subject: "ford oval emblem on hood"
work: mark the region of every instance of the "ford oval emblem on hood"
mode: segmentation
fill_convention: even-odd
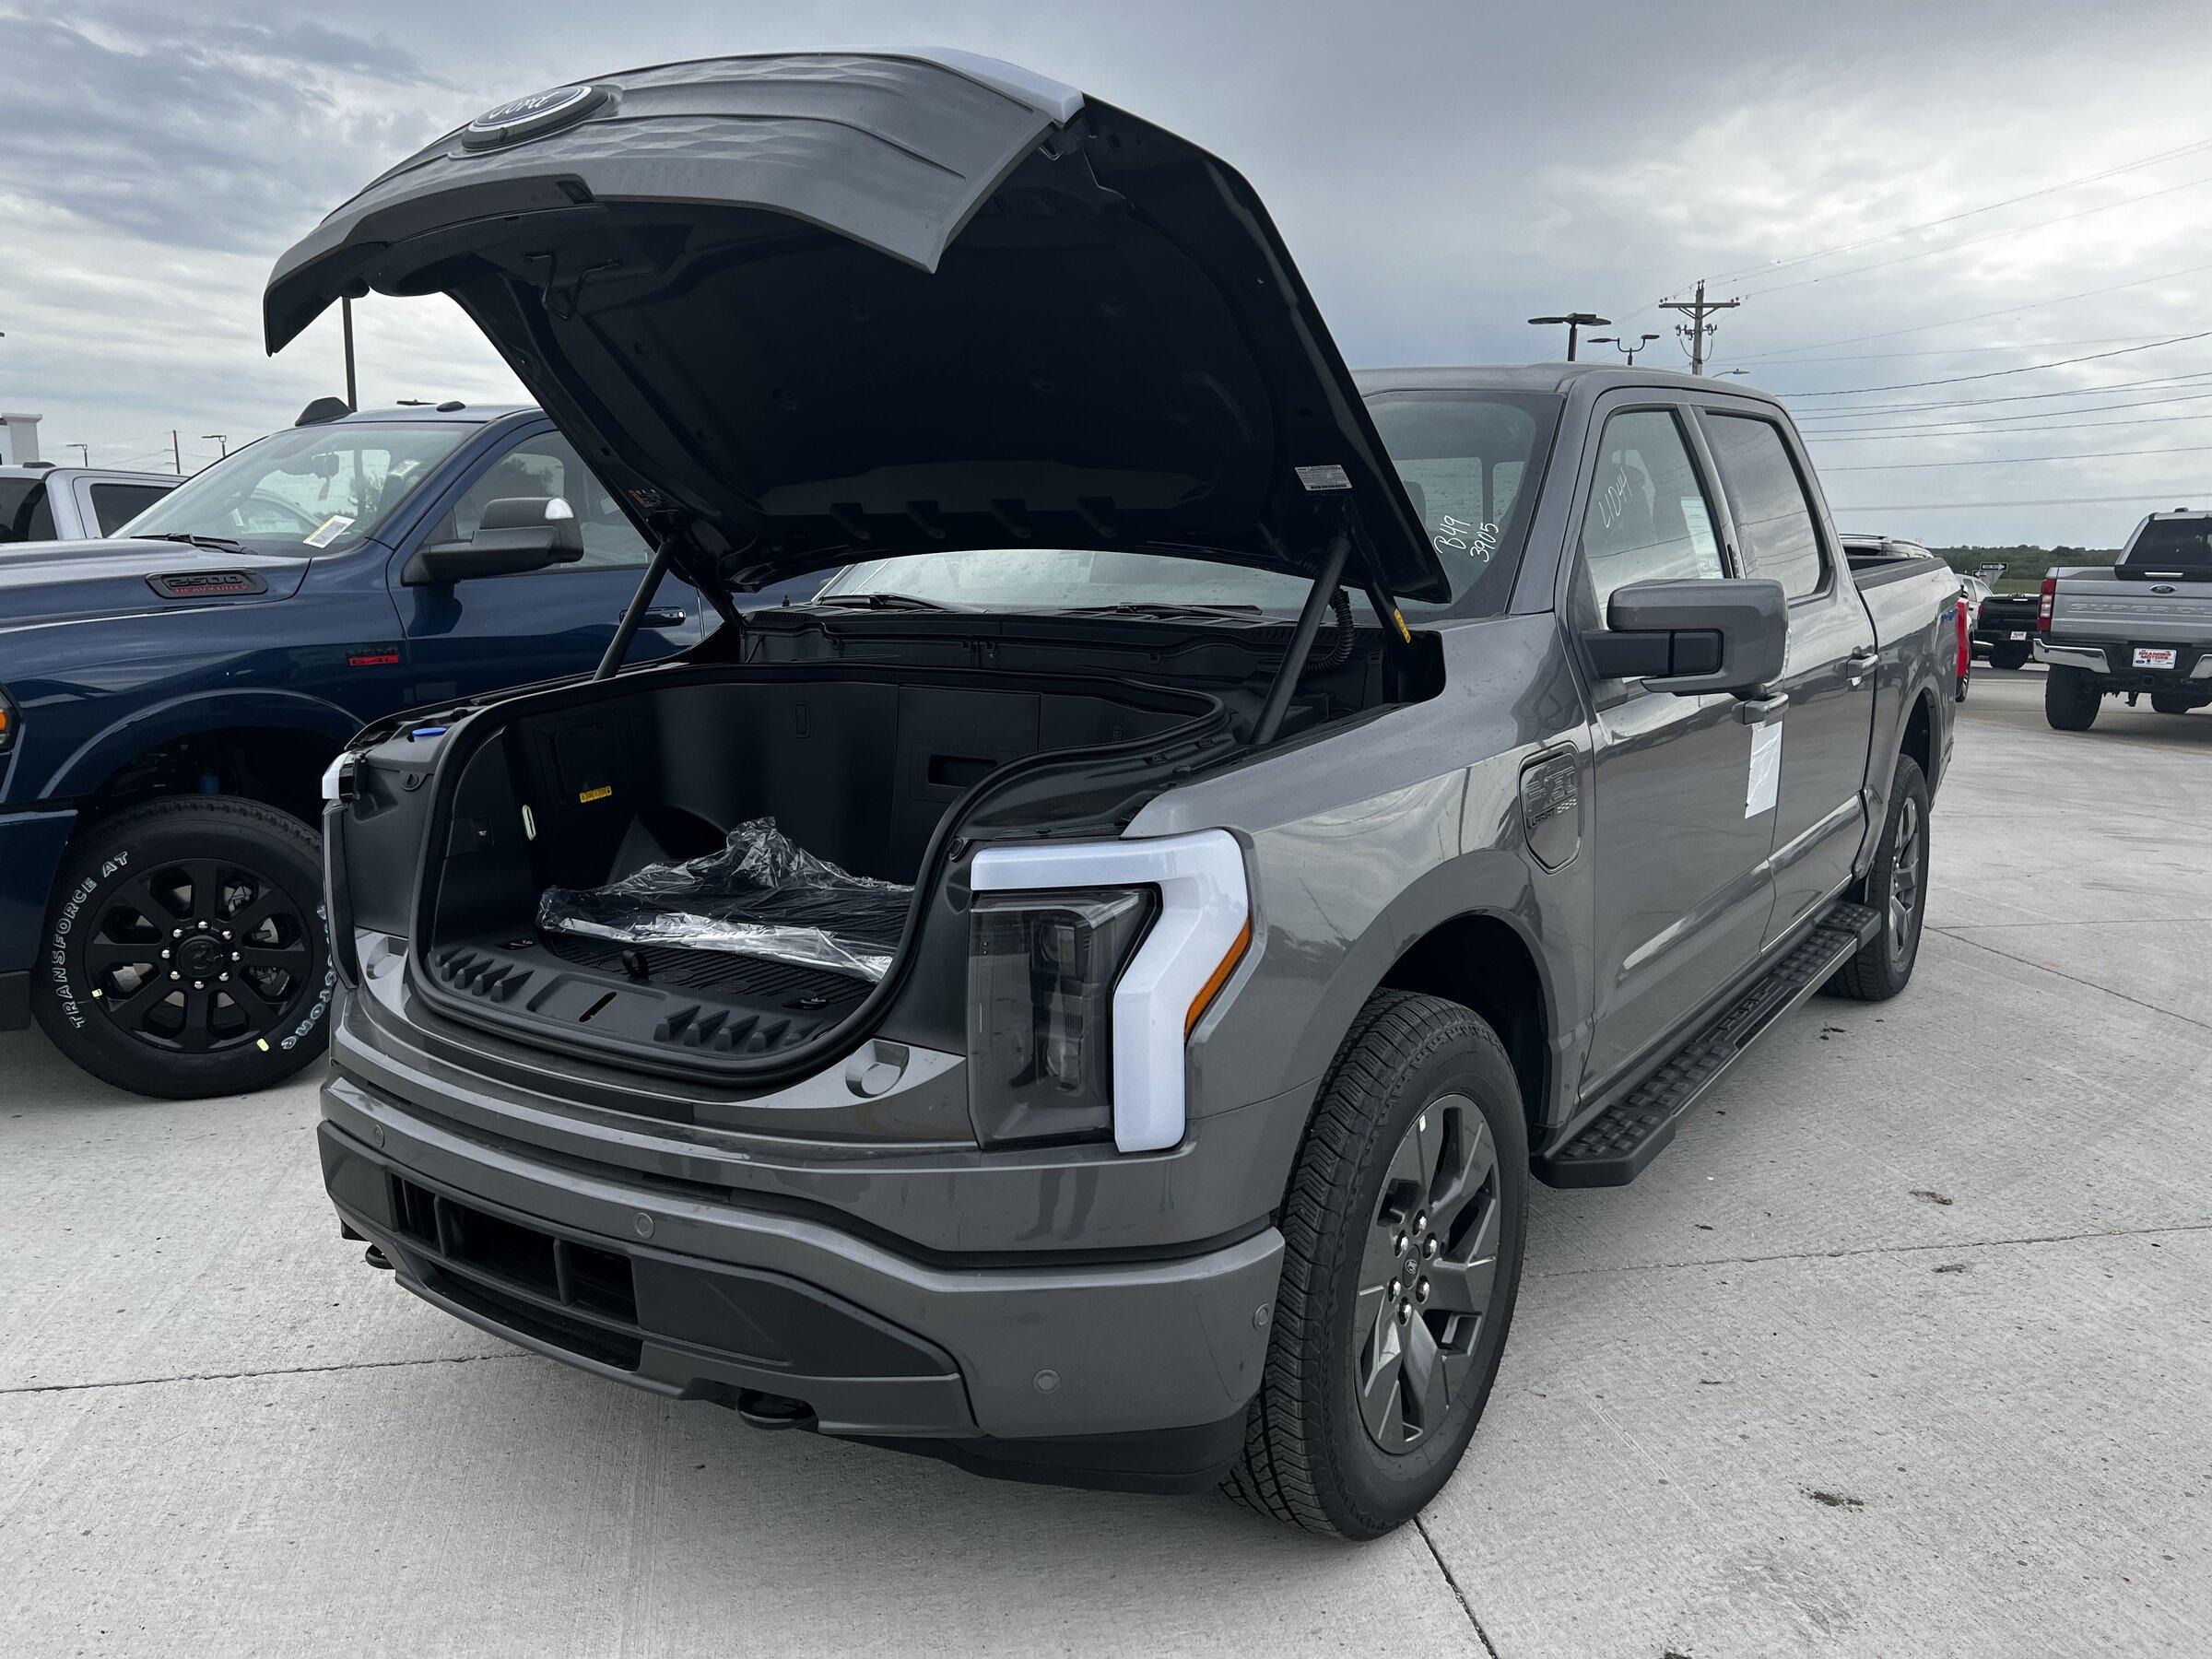
[[[491,148],[539,136],[577,122],[607,101],[609,88],[587,83],[553,88],[510,100],[474,119],[462,132],[463,146],[473,150]]]

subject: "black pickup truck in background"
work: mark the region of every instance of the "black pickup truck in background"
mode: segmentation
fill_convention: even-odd
[[[2006,594],[1992,592],[1982,603],[1972,633],[1975,642],[1985,649],[1992,667],[2007,670],[2021,668],[2030,659],[2038,624],[2038,595],[2034,594]]]

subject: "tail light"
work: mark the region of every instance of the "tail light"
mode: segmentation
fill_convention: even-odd
[[[1971,655],[1970,634],[1967,602],[1962,598],[1955,606],[1957,645],[1956,680],[1963,683],[1968,677],[1971,668]]]
[[[2046,633],[2051,632],[2054,600],[2055,578],[2047,576],[2041,582],[2036,625],[2038,632]]]

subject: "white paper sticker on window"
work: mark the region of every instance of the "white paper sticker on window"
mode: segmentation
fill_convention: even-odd
[[[1779,718],[1771,724],[1761,725],[1751,730],[1745,817],[1750,818],[1773,809],[1777,805],[1783,729]]]
[[[319,548],[327,547],[348,530],[355,521],[352,516],[340,514],[328,517],[312,532],[302,538],[306,546]]]

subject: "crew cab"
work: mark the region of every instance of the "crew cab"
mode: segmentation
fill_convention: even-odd
[[[2181,715],[2212,703],[2212,512],[2181,509],[2147,515],[2132,533],[2112,567],[2061,567],[2043,579],[2039,597],[2033,655],[2051,668],[2045,687],[2045,716],[2054,729],[2079,731],[2090,728],[2104,696],[2125,695],[2131,705],[2147,694],[2156,712]]]
[[[322,924],[318,777],[362,724],[406,705],[587,671],[598,664],[652,555],[636,529],[549,420],[536,409],[442,407],[354,413],[327,398],[300,424],[240,449],[156,499],[130,522],[131,539],[0,547],[0,1030],[37,1020],[68,1057],[107,1081],[147,1094],[192,1097],[260,1087],[291,1074],[324,1052],[331,980]],[[704,631],[697,595],[669,577],[634,634],[641,660],[696,642]],[[523,531],[486,529],[501,506],[527,522]],[[570,516],[544,522],[555,500]]]
[[[1799,434],[1773,399],[1713,380],[1590,365],[1349,371],[1265,206],[1239,173],[1174,134],[1035,74],[963,54],[795,53],[664,65],[518,99],[438,139],[337,209],[276,265],[264,305],[273,351],[345,293],[451,294],[640,519],[664,566],[713,595],[845,565],[814,602],[746,612],[666,661],[524,691],[453,698],[370,725],[326,777],[330,921],[341,988],[318,1140],[340,1228],[407,1289],[473,1325],[615,1382],[1011,1476],[1166,1491],[1211,1486],[1308,1529],[1371,1537],[1410,1518],[1452,1475],[1488,1394],[1516,1298],[1530,1182],[1611,1186],[1647,1168],[1716,1075],[1804,996],[1890,997],[1913,972],[1928,875],[1928,807],[1951,748],[1956,582],[1933,559],[1848,567]]]
[[[11,549],[14,544],[99,539],[118,535],[123,527],[183,480],[175,475],[33,464],[0,466],[0,550]]]

